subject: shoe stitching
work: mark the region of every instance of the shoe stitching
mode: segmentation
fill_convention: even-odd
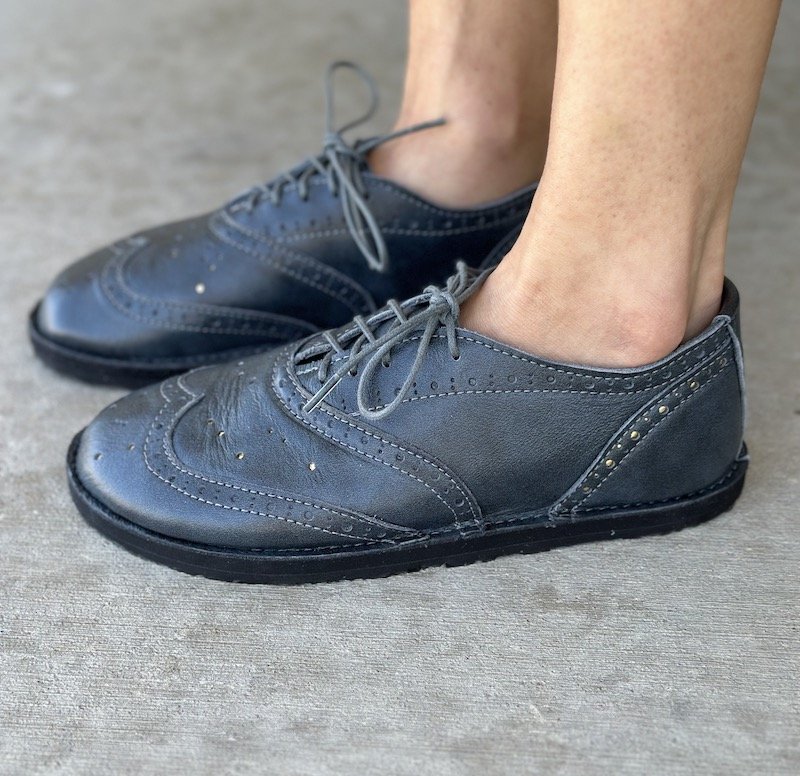
[[[641,370],[634,375],[639,378],[643,376],[648,377],[650,383],[647,387],[651,394],[657,391],[661,386],[657,385],[653,386],[653,375],[664,374],[665,385],[676,385],[681,378],[677,380],[673,379],[673,372],[681,366],[681,374],[687,374],[697,367],[696,363],[691,363],[691,357],[695,356],[700,359],[704,359],[706,364],[711,359],[706,355],[707,350],[714,342],[718,342],[722,340],[722,336],[718,336],[722,326],[718,326],[716,330],[712,331],[705,339],[699,342],[693,347],[678,356],[674,356],[666,361],[662,364],[649,370]],[[521,357],[475,339],[474,337],[465,336],[460,339],[483,345],[494,351],[499,352],[516,359],[539,365],[551,370],[563,373],[569,371],[553,367],[543,365],[532,359]],[[339,418],[320,404],[317,404],[321,410],[330,416],[339,420],[339,422],[364,432],[361,428]],[[614,378],[609,378],[607,382],[612,382],[615,380],[624,380],[633,387],[635,383],[630,373],[628,373]],[[296,390],[302,391],[302,387],[299,383],[297,377],[292,373],[291,364],[287,369],[288,376],[294,385]],[[295,417],[308,425],[311,425],[292,408],[291,403],[287,402],[283,397],[278,397],[281,398]],[[364,451],[345,444],[339,440],[334,440],[338,443],[368,457],[375,458]],[[365,433],[380,440],[385,444],[390,443],[374,434]],[[413,338],[408,336],[398,341],[397,344],[401,344]],[[324,431],[317,426],[317,432],[326,436],[330,436]],[[275,388],[275,370],[273,370],[273,386],[277,392],[277,388]],[[625,395],[630,395],[631,391],[627,387]],[[381,459],[376,459],[391,466],[393,465]],[[416,335],[416,339],[420,339],[420,335]],[[395,402],[390,405],[384,406],[394,406]],[[595,377],[595,375],[589,375],[589,377]],[[275,367],[277,370],[277,361]],[[639,382],[641,385],[641,378]]]
[[[673,374],[676,367],[683,367],[686,371],[695,365],[686,366],[687,359],[695,355],[698,350],[721,347],[718,340],[722,340],[722,328],[669,363],[641,371],[634,374],[617,376],[604,374],[601,370],[594,372],[581,372],[555,367],[531,357],[526,357],[458,332],[458,339],[470,342],[519,361],[536,366],[548,371],[568,376],[591,378],[608,382],[624,382],[638,379],[642,377],[653,377],[661,372],[670,372],[659,382],[655,382],[643,389],[626,388],[623,386],[619,388],[611,386],[612,391],[625,395],[629,395],[644,392],[667,384],[675,379]],[[412,335],[402,340],[398,346],[420,340],[422,335]],[[317,370],[313,365],[297,373],[305,375]],[[332,363],[339,363],[347,359],[347,355],[333,357]],[[447,339],[444,334],[435,334],[431,339]],[[605,395],[610,392],[598,391],[597,395]],[[574,392],[566,389],[564,392]]]
[[[289,235],[280,237],[274,236],[270,238],[274,242],[280,245],[295,242],[299,242],[311,238],[334,237],[338,237],[351,234],[346,228],[334,229],[310,231],[304,231],[300,230]]]
[[[651,392],[660,386],[651,386],[651,387],[622,392],[600,392],[587,390],[529,389],[498,389],[472,390],[468,389],[415,396],[403,399],[400,404],[429,399],[437,399],[465,395],[508,394],[562,394],[589,395],[601,397],[623,397],[642,393]],[[370,407],[371,410],[381,410],[388,404],[380,404]],[[355,417],[359,417],[361,413],[351,413]]]
[[[355,313],[373,312],[376,306],[369,293],[344,274],[310,256],[289,250],[275,240],[248,228],[233,219],[226,212],[222,211],[216,215],[223,217],[226,226],[271,248],[282,254],[286,259],[295,261],[309,269],[327,277],[331,284],[331,288],[321,285],[285,264],[278,263],[273,256],[255,250],[238,242],[215,225],[212,220],[209,226],[215,236],[229,245],[255,258],[260,262],[304,284],[312,287],[342,303]]]
[[[284,548],[277,550],[247,550],[250,552],[273,552],[280,553],[301,552],[312,553],[321,549],[323,550],[328,549],[333,550],[379,543],[381,542],[377,540],[376,541],[364,542],[353,544],[340,544],[320,547],[288,548]],[[407,547],[414,541],[420,541],[429,539],[432,537],[450,533],[455,535],[459,534],[461,529],[478,523],[480,521],[470,521],[461,523],[457,526],[454,525],[425,532],[418,537],[410,538],[408,543],[404,543],[402,547]],[[398,542],[393,542],[393,546],[398,546]]]
[[[355,512],[343,512],[316,502],[307,501],[266,491],[262,491],[241,486],[229,482],[212,479],[182,467],[174,451],[168,444],[169,434],[165,432],[162,442],[162,447],[170,463],[179,471],[184,474],[209,484],[218,485],[245,493],[272,498],[325,511],[356,523],[363,523],[375,528],[384,528],[398,530],[402,530],[404,526],[396,526],[385,521],[372,522],[367,515],[362,516]],[[185,375],[181,375],[175,380],[179,387],[193,399],[201,399],[184,381]],[[174,429],[180,418],[176,416],[170,424],[170,429]],[[387,539],[378,541],[392,541]]]
[[[381,233],[391,234],[437,237],[459,234],[464,234],[493,228],[514,219],[521,220],[523,214],[519,212],[519,204],[524,203],[529,206],[534,193],[523,195],[501,205],[474,210],[451,210],[439,209],[418,201],[388,184],[376,181],[376,185],[389,190],[392,194],[410,202],[418,208],[430,211],[439,217],[449,220],[476,220],[475,224],[450,228],[404,229],[397,226],[381,226]],[[258,239],[264,238],[279,243],[297,242],[304,239],[339,236],[350,234],[346,228],[319,229],[310,231],[299,228],[284,236],[271,235],[267,232],[259,232],[248,228],[238,222],[233,222],[247,234]],[[328,188],[325,181],[311,180],[309,185]],[[480,218],[484,218],[484,223],[476,222]],[[487,221],[487,216],[492,219]]]
[[[510,219],[499,219],[489,223],[472,227],[445,229],[418,229],[394,227],[382,227],[382,233],[386,235],[428,237],[443,237],[476,232],[502,225]],[[283,243],[300,242],[307,239],[336,236],[350,233],[345,229],[333,229],[331,230],[300,231],[281,237],[271,238],[277,243]]]
[[[391,463],[338,439],[305,419],[294,410],[287,402],[283,403],[296,418],[317,432],[346,448],[407,475],[412,479],[422,484],[428,489],[448,508],[455,518],[457,526],[461,524],[458,514],[452,506],[438,493],[434,487],[419,477]],[[320,411],[324,412],[337,421],[376,439],[392,447],[403,451],[433,466],[443,474],[465,497],[465,503],[469,505],[474,518],[477,518],[468,497],[454,481],[434,463],[417,454],[410,451],[375,434],[369,432],[351,423],[342,420],[321,406]],[[301,387],[290,374],[290,378],[299,391]]]
[[[725,366],[717,372],[708,377],[705,383],[696,390],[688,394],[676,404],[670,407],[670,411],[643,431],[636,444],[626,450],[616,462],[614,468],[609,470],[599,481],[594,483],[592,489],[589,493],[583,494],[572,505],[571,510],[577,510],[586,500],[597,492],[627,461],[631,453],[640,447],[643,441],[651,436],[652,432],[665,420],[680,407],[688,401],[704,392],[719,377],[731,367]],[[648,405],[654,409],[660,399],[656,400]],[[650,411],[646,408],[638,413]],[[684,380],[691,375],[685,375]]]
[[[266,336],[278,342],[291,337],[305,336],[316,331],[311,325],[299,320],[295,323],[290,323],[268,313],[248,313],[213,307],[206,307],[150,298],[136,293],[119,280],[122,291],[142,302],[163,308],[184,309],[190,313],[204,314],[219,319],[231,317],[257,321],[257,325],[247,330],[222,326],[216,327],[188,324],[181,324],[173,321],[143,317],[137,312],[122,305],[116,297],[108,276],[113,272],[119,274],[122,269],[115,264],[117,258],[129,258],[134,254],[117,254],[114,259],[106,263],[101,274],[101,288],[107,300],[123,315],[151,327],[177,331],[187,331],[206,334],[220,334],[244,336]],[[258,316],[263,316],[262,320],[258,322]],[[265,327],[271,327],[273,331],[268,331]]]
[[[655,501],[635,502],[617,505],[613,507],[597,507],[583,508],[581,516],[592,513],[609,512],[632,508],[656,506],[677,503],[686,499],[703,495],[716,489],[723,485],[738,473],[741,463],[738,459],[724,476],[710,485],[682,496]],[[244,549],[230,548],[247,554],[268,554],[280,555],[304,553],[309,554],[329,550],[340,550],[381,544],[380,539],[355,543],[293,548],[267,549],[262,550],[253,548]],[[547,515],[546,511],[536,515],[526,515],[495,521],[488,521],[487,527],[494,528],[512,523],[529,520],[533,522],[543,522]],[[452,526],[427,532],[422,538],[427,538],[448,533],[458,533]]]
[[[253,257],[262,263],[302,284],[313,288],[343,304],[352,312],[356,314],[364,312],[364,307],[357,306],[338,289],[334,287],[326,287],[310,278],[304,276],[299,272],[279,263],[270,255],[255,250],[246,245],[236,241],[222,231],[214,231],[218,238],[233,247]],[[269,243],[264,244],[276,251],[285,251],[284,247]]]
[[[361,542],[331,545],[319,545],[312,547],[263,549],[253,548],[222,548],[245,554],[264,554],[268,553],[277,555],[304,552],[308,553],[329,550],[338,550],[371,545],[382,544],[381,539]],[[117,519],[126,520],[122,516],[117,514],[105,504],[90,493],[85,492],[85,496],[92,500],[95,503],[107,514]],[[85,490],[79,481],[78,486]],[[192,544],[198,544],[200,543],[190,542]]]
[[[633,450],[637,448],[645,438],[671,414],[686,401],[700,392],[726,369],[726,365],[722,363],[719,370],[711,374],[702,385],[686,394],[684,398],[673,406],[669,406],[669,413],[656,418],[655,409],[660,403],[669,401],[667,394],[663,393],[647,403],[634,414],[603,448],[589,468],[550,509],[553,514],[575,511],[584,502],[615,472]],[[720,366],[720,356],[727,348],[727,343],[723,342],[720,346],[701,362],[681,373],[669,386],[675,386],[674,396],[686,386],[687,379],[711,369],[715,361]],[[615,462],[614,468],[601,470],[599,462],[609,455],[615,443],[624,443],[627,433],[635,426],[640,435],[637,439]],[[579,489],[588,482],[591,474],[594,478],[600,477],[598,482],[593,481],[588,492],[578,494]],[[646,428],[638,424],[640,419],[651,414],[654,418]]]
[[[661,387],[664,383],[655,383],[644,388],[634,389],[613,389],[606,391],[595,391],[587,389],[582,390],[574,389],[532,389],[469,389],[445,391],[427,394],[421,394],[403,399],[400,403],[405,403],[428,399],[444,398],[461,395],[502,394],[525,393],[545,393],[591,395],[604,397],[627,396],[648,392]],[[312,366],[296,372],[304,377],[318,372],[318,367]],[[379,410],[388,405],[379,404],[370,408],[374,410]],[[341,358],[333,359],[333,363],[340,362]],[[360,413],[352,413],[356,416]],[[605,378],[597,378],[601,380]]]
[[[274,498],[278,500],[309,507],[334,514],[340,517],[357,522],[359,521],[358,516],[345,513],[329,507],[313,502],[306,501],[266,491],[262,491],[207,477],[182,467],[176,458],[174,452],[168,448],[166,435],[162,441],[162,447],[168,460],[175,469],[188,476],[208,484],[217,485],[236,491],[270,498]]]
[[[248,336],[252,336],[261,334],[258,328],[246,330],[223,327],[209,327],[198,325],[176,323],[172,321],[147,318],[121,304],[115,297],[103,278],[102,283],[105,296],[118,312],[127,317],[151,327],[177,331],[184,331],[207,334],[218,334]],[[161,304],[154,300],[150,301],[154,304]]]
[[[275,389],[273,379],[273,390],[281,403],[286,407],[291,414],[305,425],[339,445],[398,471],[423,485],[434,494],[436,498],[444,504],[454,516],[457,527],[464,525],[455,509],[438,493],[436,489],[424,480],[405,470],[339,439],[302,417]],[[401,451],[431,466],[444,476],[451,485],[461,494],[473,517],[477,523],[480,519],[472,503],[473,499],[447,472],[434,462],[389,440],[349,422],[345,421],[329,411],[321,405],[318,409],[331,417],[336,421],[375,439],[390,447]],[[298,392],[303,389],[289,369],[285,371]],[[277,376],[278,364],[277,358],[273,370],[273,377]]]
[[[631,508],[655,506],[676,503],[705,494],[718,488],[734,476],[741,465],[741,461],[737,459],[722,477],[709,485],[702,488],[680,496],[659,500],[636,502],[600,507],[586,507],[577,515],[570,515],[570,517],[582,517],[591,513],[610,512]],[[491,521],[488,525],[492,528],[510,523],[521,522],[526,520],[541,521],[549,515],[545,511],[537,515],[523,515],[498,521]],[[549,522],[552,526],[552,517]]]
[[[612,509],[622,509],[636,507],[643,507],[669,503],[679,502],[685,499],[698,496],[716,489],[734,476],[741,465],[741,461],[737,459],[733,463],[727,472],[720,479],[709,485],[685,495],[661,500],[637,502],[615,505],[612,507],[585,507],[581,510],[580,515],[605,511]]]
[[[682,496],[669,499],[665,499],[657,501],[641,502],[636,502],[614,506],[613,509],[620,509],[670,503],[677,502],[687,498],[695,497],[715,489],[732,477],[738,469],[738,462],[737,465],[730,470],[720,479],[710,485]],[[284,554],[301,552],[308,553],[317,552],[321,550],[333,550],[364,546],[382,544],[381,540],[372,540],[357,543],[322,546],[311,548],[307,547],[299,548],[283,548],[271,551],[277,554]],[[184,493],[190,497],[207,504],[226,509],[233,509],[237,511],[247,512],[252,514],[286,520],[288,522],[295,522],[299,525],[311,528],[315,530],[326,531],[316,526],[310,525],[279,516],[266,513],[252,511],[215,503],[195,496],[189,493]],[[503,525],[528,519],[531,519],[530,516],[522,516],[499,521],[491,521],[490,525],[494,526]],[[444,528],[427,532],[428,536],[439,535],[453,531],[453,528]],[[596,507],[592,508],[586,508],[582,513],[608,511],[609,507]],[[212,483],[228,485],[225,483],[220,483],[186,471],[176,466],[176,468],[194,477],[198,477]],[[703,389],[710,384],[712,380],[724,373],[726,371],[724,368],[711,377],[702,387]],[[258,491],[252,491],[233,485],[230,486],[236,489],[244,490],[246,492],[254,492],[260,495],[267,495],[271,496],[275,494],[268,494]],[[697,395],[698,391],[688,395],[678,404],[672,409],[675,409],[692,397]],[[149,470],[163,481],[167,482],[171,487],[176,487],[171,483],[165,481],[157,472],[153,471],[146,459]],[[650,431],[657,427],[659,423],[655,423],[648,431],[645,436],[649,435]],[[247,550],[244,552],[271,552],[268,550],[261,551],[255,550]],[[159,413],[159,417],[167,405],[164,405]],[[321,509],[327,509],[318,505],[310,505]],[[181,387],[191,393],[182,383]],[[307,502],[297,502],[305,505],[309,505]],[[335,534],[340,536],[347,537],[341,534]],[[619,459],[621,464],[623,459]],[[612,473],[618,469],[613,469]],[[148,440],[150,435],[148,431]],[[709,360],[713,360],[712,356]],[[280,498],[280,496],[274,496]]]
[[[244,554],[269,554],[278,556],[280,555],[304,553],[316,553],[327,550],[340,550],[381,544],[381,540],[374,540],[355,543],[348,543],[332,545],[322,545],[311,547],[287,548],[262,549],[254,548],[228,548]]]
[[[262,263],[272,266],[276,270],[282,272],[304,284],[311,286],[336,299],[356,313],[376,308],[368,292],[342,273],[310,256],[298,252],[287,250],[278,239],[261,234],[236,221],[223,211],[221,215],[224,217],[226,226],[275,250],[287,258],[292,259],[312,270],[328,277],[332,284],[330,288],[326,287],[279,263],[271,256],[259,252],[236,241],[213,224],[209,226],[217,237],[233,247],[254,257]],[[364,302],[373,306],[365,309]],[[340,283],[340,288],[336,288],[335,283]],[[352,297],[346,296],[349,291]]]
[[[152,421],[145,439],[142,451],[144,461],[148,470],[161,481],[178,492],[194,500],[217,508],[275,519],[332,535],[351,538],[349,534],[342,533],[280,515],[218,503],[193,494],[169,481],[153,468],[148,457],[153,431],[172,400],[164,395],[163,390],[166,384],[162,384],[161,395],[166,399],[165,403]],[[335,513],[355,523],[360,522],[357,518],[327,509],[316,504],[308,504],[304,502],[293,502]],[[167,427],[172,429],[178,419],[179,409]],[[274,494],[264,494],[268,497],[289,501],[293,500]],[[391,540],[383,540],[377,539],[365,543],[395,543]],[[219,483],[227,487],[235,488],[234,484],[224,483]],[[192,472],[183,472],[192,476]],[[176,468],[175,464],[170,460],[171,464]],[[165,439],[167,434],[165,429]]]
[[[383,189],[395,196],[405,200],[421,209],[438,214],[443,217],[466,216],[479,217],[488,213],[510,211],[518,207],[520,203],[530,203],[534,195],[534,190],[520,194],[510,200],[484,208],[451,210],[437,207],[429,203],[413,197],[395,186],[390,182],[373,177],[375,186]],[[509,216],[515,213],[509,212]]]
[[[191,493],[171,482],[154,469],[149,460],[148,453],[151,443],[153,430],[156,429],[162,417],[172,401],[164,392],[165,382],[160,388],[160,392],[165,401],[161,408],[154,418],[148,430],[142,449],[143,459],[148,470],[161,481],[181,494],[198,501],[219,508],[282,520],[336,535],[347,536],[341,534],[278,515],[217,503]],[[168,429],[173,429],[180,408],[173,418],[167,425]],[[183,472],[189,474],[190,472]]]
[[[615,376],[607,375],[600,370],[593,372],[579,372],[551,366],[534,358],[523,356],[466,335],[458,335],[465,340],[477,344],[496,352],[501,353],[517,360],[536,365],[545,369],[566,375],[589,377],[596,376],[600,379],[615,382],[633,380],[642,376],[651,376],[663,371],[672,371],[675,364],[685,361],[688,356],[705,347],[716,347],[717,343],[713,341],[713,336],[723,330],[721,329],[716,332],[684,353],[678,358],[664,365],[643,370],[629,375]],[[673,377],[664,377],[662,383],[655,384],[651,387],[668,383]],[[444,335],[434,335],[440,338]]]
[[[392,183],[379,177],[373,175],[366,178],[378,188],[382,188],[392,195],[402,199],[421,209],[434,213],[443,218],[471,217],[476,218],[484,217],[490,213],[502,213],[516,209],[521,203],[529,206],[535,194],[536,186],[527,187],[524,191],[496,204],[491,204],[484,207],[451,209],[438,207],[431,203],[411,195]],[[310,187],[321,187],[328,188],[326,181],[318,179],[312,179],[308,182]]]
[[[144,245],[131,245],[132,250],[124,251],[116,255],[117,264],[112,260],[105,266],[113,266],[114,272],[123,291],[128,295],[138,300],[149,304],[153,303],[163,306],[194,311],[205,314],[215,314],[218,309],[222,310],[224,315],[229,317],[247,319],[259,321],[266,316],[270,316],[273,314],[256,311],[252,311],[237,309],[226,309],[220,306],[174,300],[156,298],[140,293],[129,285],[124,274],[128,264],[137,254]]]

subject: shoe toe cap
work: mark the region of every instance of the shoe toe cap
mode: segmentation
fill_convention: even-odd
[[[223,446],[215,444],[219,437],[195,411],[199,398],[195,391],[203,386],[216,383],[231,369],[224,367],[208,367],[129,394],[103,411],[83,432],[70,470],[80,486],[115,516],[170,540],[186,541],[208,547],[250,549],[255,547],[280,551],[292,548],[351,542],[363,531],[362,540],[369,540],[375,532],[354,515],[304,503],[304,499],[282,497],[272,492],[275,475],[259,486],[241,480],[233,470],[239,462],[236,454],[222,456]],[[276,472],[281,469],[276,442],[274,446]]]
[[[39,335],[62,346],[91,352],[104,350],[109,340],[109,334],[114,328],[118,314],[109,304],[101,290],[100,279],[103,268],[111,256],[110,249],[103,249],[92,254],[70,266],[59,275],[47,291],[37,307],[34,318],[34,325]]]
[[[82,488],[114,515],[133,525],[166,537],[211,544],[215,538],[215,509],[202,498],[189,498],[168,465],[164,463],[163,422],[170,388],[176,384],[174,379],[132,393],[104,409],[82,432],[72,465],[72,474]]]
[[[153,269],[163,263],[163,247],[157,239],[158,231],[144,236],[134,237],[98,250],[66,268],[54,281],[35,310],[32,321],[34,342],[65,350],[72,355],[94,357],[104,360],[156,364],[196,352],[192,348],[202,347],[202,335],[162,320],[157,313],[168,314],[174,305],[170,299],[159,304],[153,289],[159,286],[158,278],[149,279]],[[130,267],[139,259],[143,265],[134,273]],[[152,288],[135,288],[147,280]]]

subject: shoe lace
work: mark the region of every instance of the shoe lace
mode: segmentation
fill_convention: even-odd
[[[449,353],[454,360],[458,360],[460,353],[456,333],[460,306],[480,284],[480,280],[486,274],[470,268],[463,262],[459,261],[454,275],[449,278],[443,288],[431,285],[420,294],[401,303],[391,299],[383,308],[366,319],[357,315],[350,326],[344,329],[322,332],[323,343],[298,353],[295,358],[296,363],[314,357],[320,358],[316,375],[322,386],[308,399],[302,409],[308,414],[318,406],[348,373],[357,376],[359,364],[364,363],[357,389],[357,407],[363,418],[370,420],[377,420],[386,416],[399,406],[410,389],[421,367],[432,340],[441,327],[445,329]],[[411,333],[422,329],[416,354],[407,376],[392,401],[382,407],[371,409],[368,400],[368,389],[378,366],[389,366],[393,349]],[[337,356],[342,358],[340,365],[331,373],[333,362]]]
[[[308,200],[310,179],[318,176],[323,178],[332,194],[341,199],[342,210],[348,231],[370,267],[378,272],[388,269],[388,252],[381,228],[367,201],[369,197],[363,178],[367,154],[380,145],[403,136],[444,124],[443,118],[413,125],[391,133],[349,143],[343,138],[345,133],[369,121],[378,109],[379,93],[375,81],[365,69],[351,61],[335,61],[328,66],[324,79],[326,129],[320,154],[310,157],[298,166],[263,184],[255,186],[235,201],[234,207],[250,211],[266,197],[273,205],[279,205],[287,187],[294,187],[303,201]],[[339,127],[335,127],[335,96],[334,79],[336,72],[345,69],[355,72],[366,86],[370,97],[369,107],[363,114]]]

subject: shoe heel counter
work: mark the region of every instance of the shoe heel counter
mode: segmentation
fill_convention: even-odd
[[[695,369],[685,374],[654,400],[645,405],[609,442],[590,469],[556,505],[554,512],[562,514],[633,505],[649,504],[680,498],[707,488],[724,479],[742,453],[745,414],[743,370],[739,337],[729,317],[721,322],[727,329],[728,334],[721,348]]]

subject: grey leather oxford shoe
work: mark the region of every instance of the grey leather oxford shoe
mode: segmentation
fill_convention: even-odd
[[[389,298],[414,295],[428,283],[446,281],[458,257],[471,265],[491,266],[507,251],[520,229],[531,203],[535,185],[483,206],[463,209],[443,208],[370,171],[367,157],[372,149],[400,135],[438,125],[438,120],[380,137],[348,143],[342,135],[370,118],[377,105],[377,93],[370,77],[351,63],[339,62],[329,68],[327,129],[322,152],[265,185],[253,188],[213,213],[152,229],[99,250],[62,271],[30,316],[29,334],[36,353],[52,368],[83,380],[137,387],[198,366],[238,358],[295,340],[313,332],[346,324],[355,314],[370,315]],[[364,116],[336,130],[332,121],[333,72],[343,67],[356,70],[371,89],[372,104]]]
[[[265,354],[225,366],[200,369],[132,394],[108,408],[73,441],[68,463],[72,495],[90,524],[137,554],[188,572],[234,581],[288,583],[375,576],[437,564],[454,565],[577,542],[666,532],[712,518],[732,505],[742,488],[747,462],[743,441],[743,371],[738,329],[738,294],[727,280],[721,310],[707,330],[662,360],[637,369],[599,369],[552,363],[458,327],[459,304],[480,284],[462,264],[443,289],[433,287],[401,304],[394,301],[370,317]]]

